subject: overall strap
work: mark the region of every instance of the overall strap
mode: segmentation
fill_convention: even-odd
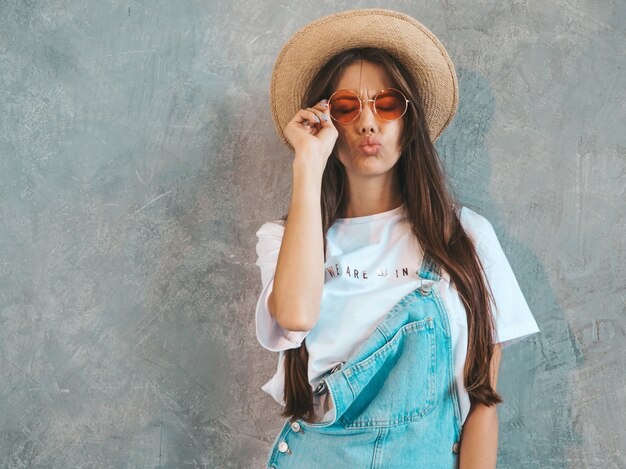
[[[441,278],[441,270],[439,266],[434,262],[428,253],[425,253],[418,274],[422,279],[426,279],[435,281],[439,281]]]

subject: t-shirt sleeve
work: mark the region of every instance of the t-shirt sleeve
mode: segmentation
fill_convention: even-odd
[[[540,331],[536,321],[529,307],[513,271],[491,223],[485,218],[481,216],[481,232],[476,244],[478,253],[484,268],[487,278],[490,283],[495,302],[495,308],[492,303],[492,310],[495,314],[497,338],[494,343],[501,343],[502,348],[509,346],[529,336]]]
[[[284,231],[282,221],[265,222],[257,232],[257,242],[256,246],[257,258],[256,265],[260,267],[262,289],[256,305],[255,319],[257,340],[266,350],[277,352],[298,347],[310,331],[291,331],[282,327],[271,314],[268,307],[268,300],[273,288],[275,271]]]

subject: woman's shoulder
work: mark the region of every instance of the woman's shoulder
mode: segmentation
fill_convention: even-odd
[[[474,240],[478,240],[485,236],[493,236],[494,232],[493,226],[489,220],[475,209],[465,205],[458,205],[454,207],[458,210],[461,225],[470,238]],[[255,234],[259,237],[268,236],[276,236],[283,237],[285,226],[285,220],[281,218],[263,222]]]
[[[479,240],[486,235],[491,235],[494,231],[491,222],[483,215],[476,210],[464,205],[460,209],[460,222],[467,235],[475,241]]]

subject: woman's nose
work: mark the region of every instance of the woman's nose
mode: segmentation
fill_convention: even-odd
[[[358,123],[361,128],[375,128],[376,124],[376,116],[373,107],[373,103],[370,101],[363,101],[362,106],[361,113],[358,120]]]

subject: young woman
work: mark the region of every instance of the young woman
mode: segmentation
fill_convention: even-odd
[[[269,468],[349,467],[354,468],[495,468],[497,450],[497,404],[503,401],[496,391],[500,349],[539,330],[490,222],[476,211],[456,203],[447,188],[443,167],[433,144],[455,114],[458,98],[456,75],[445,49],[432,33],[413,18],[398,12],[379,9],[359,9],[327,16],[307,25],[285,44],[273,69],[270,100],[278,134],[294,153],[291,202],[287,217],[264,224],[257,233],[257,264],[261,269],[263,288],[256,308],[256,333],[264,348],[279,353],[277,372],[262,388],[284,407],[282,415],[288,417],[272,445],[266,462]]]

